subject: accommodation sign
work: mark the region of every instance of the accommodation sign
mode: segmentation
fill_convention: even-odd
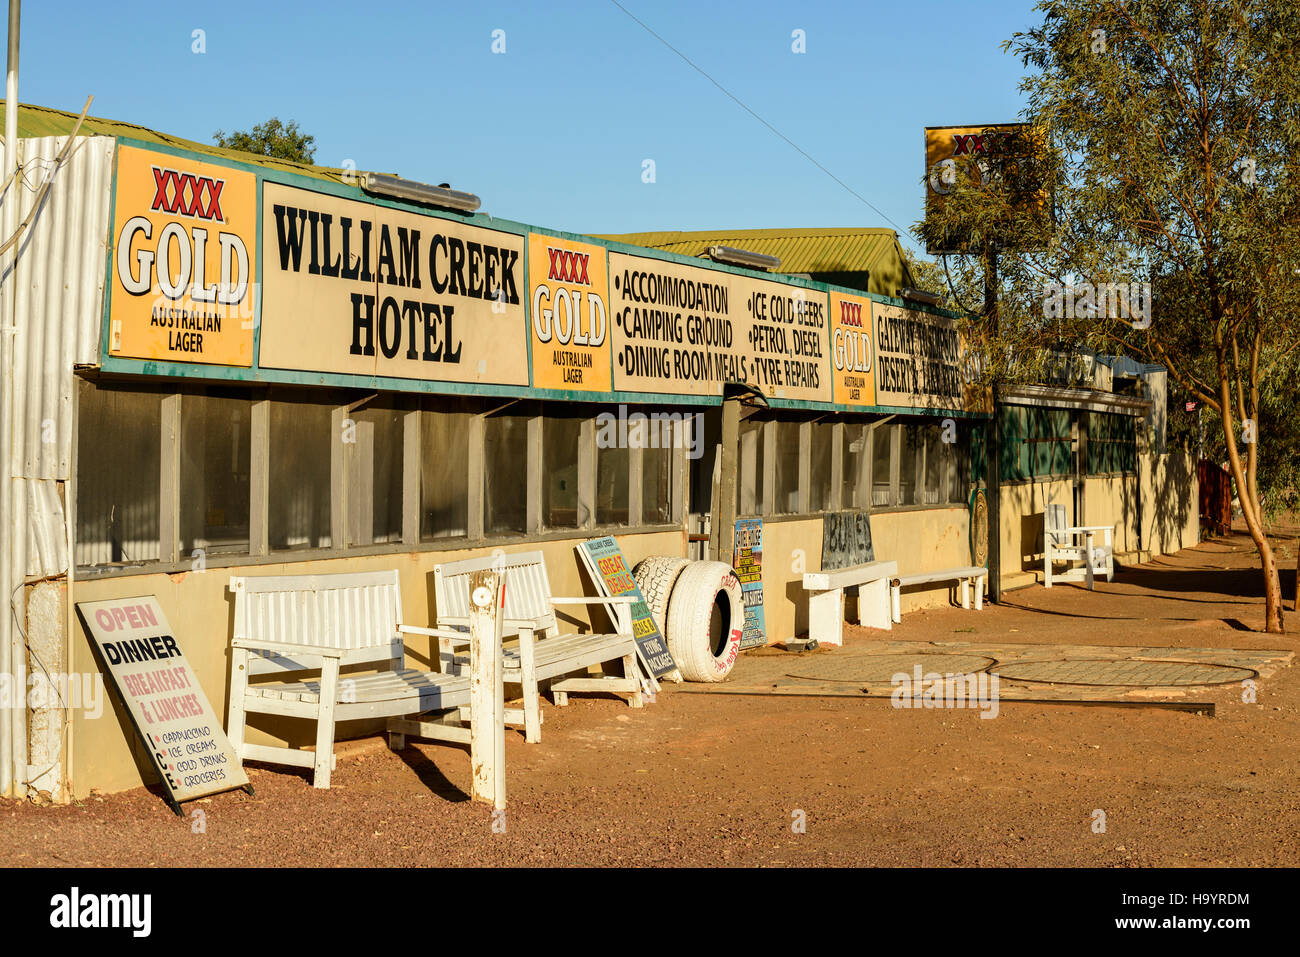
[[[118,150],[110,274],[107,354],[120,357],[248,367],[252,365],[256,279],[256,180],[253,174],[184,157],[123,145]]]
[[[727,272],[618,253],[609,254],[614,388],[621,391],[713,396],[721,394],[726,383],[745,383],[774,398],[831,402],[826,295],[816,291]]]
[[[77,607],[174,806],[179,802],[249,785],[242,766],[154,595],[77,603]]]
[[[268,182],[264,184],[262,218],[264,287],[261,312],[261,367],[438,381],[529,385],[524,318],[524,242],[522,236]]]
[[[960,372],[961,346],[955,321],[948,317],[871,301],[871,313],[875,339],[875,384],[877,405],[908,408],[958,410],[964,408],[963,389]]]

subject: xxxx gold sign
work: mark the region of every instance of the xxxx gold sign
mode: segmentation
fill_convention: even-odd
[[[523,238],[517,235],[266,182],[263,188],[264,283],[259,363],[262,367],[426,380],[528,385],[528,371],[523,306],[518,292],[523,280]]]
[[[612,390],[606,301],[608,286],[604,247],[537,234],[529,234],[529,276],[532,347],[533,385],[539,388],[608,392]]]
[[[111,356],[242,366],[252,365],[256,250],[256,180],[252,173],[123,145],[119,150],[115,197],[113,268],[110,282],[108,352]]]
[[[876,398],[873,339],[871,321],[871,299],[830,292],[831,325],[831,358],[834,371],[833,398],[836,403],[865,406],[874,406]]]

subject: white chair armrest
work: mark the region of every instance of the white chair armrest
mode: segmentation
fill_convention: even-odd
[[[639,600],[634,596],[626,595],[624,596],[594,596],[572,597],[553,597],[551,601],[553,605],[598,604],[610,603],[631,605]]]
[[[449,640],[455,642],[469,643],[470,637],[468,633],[445,627],[424,627],[404,624],[398,626],[398,632],[404,634],[415,634]]]
[[[341,658],[345,653],[347,649],[305,645],[296,643],[282,642],[253,638],[236,638],[231,641],[232,647],[250,650],[267,651],[286,656],[315,656],[325,658]]]

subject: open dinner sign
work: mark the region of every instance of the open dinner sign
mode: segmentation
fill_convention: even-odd
[[[76,603],[89,632],[99,650],[122,699],[168,793],[172,807],[179,813],[179,802],[249,785],[240,763],[154,596]]]

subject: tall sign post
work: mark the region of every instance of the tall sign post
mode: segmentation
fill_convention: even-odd
[[[491,804],[497,811],[505,808],[505,777],[502,638],[504,616],[505,576],[490,568],[472,573],[470,580],[470,662],[471,666],[470,699],[472,798]]]

